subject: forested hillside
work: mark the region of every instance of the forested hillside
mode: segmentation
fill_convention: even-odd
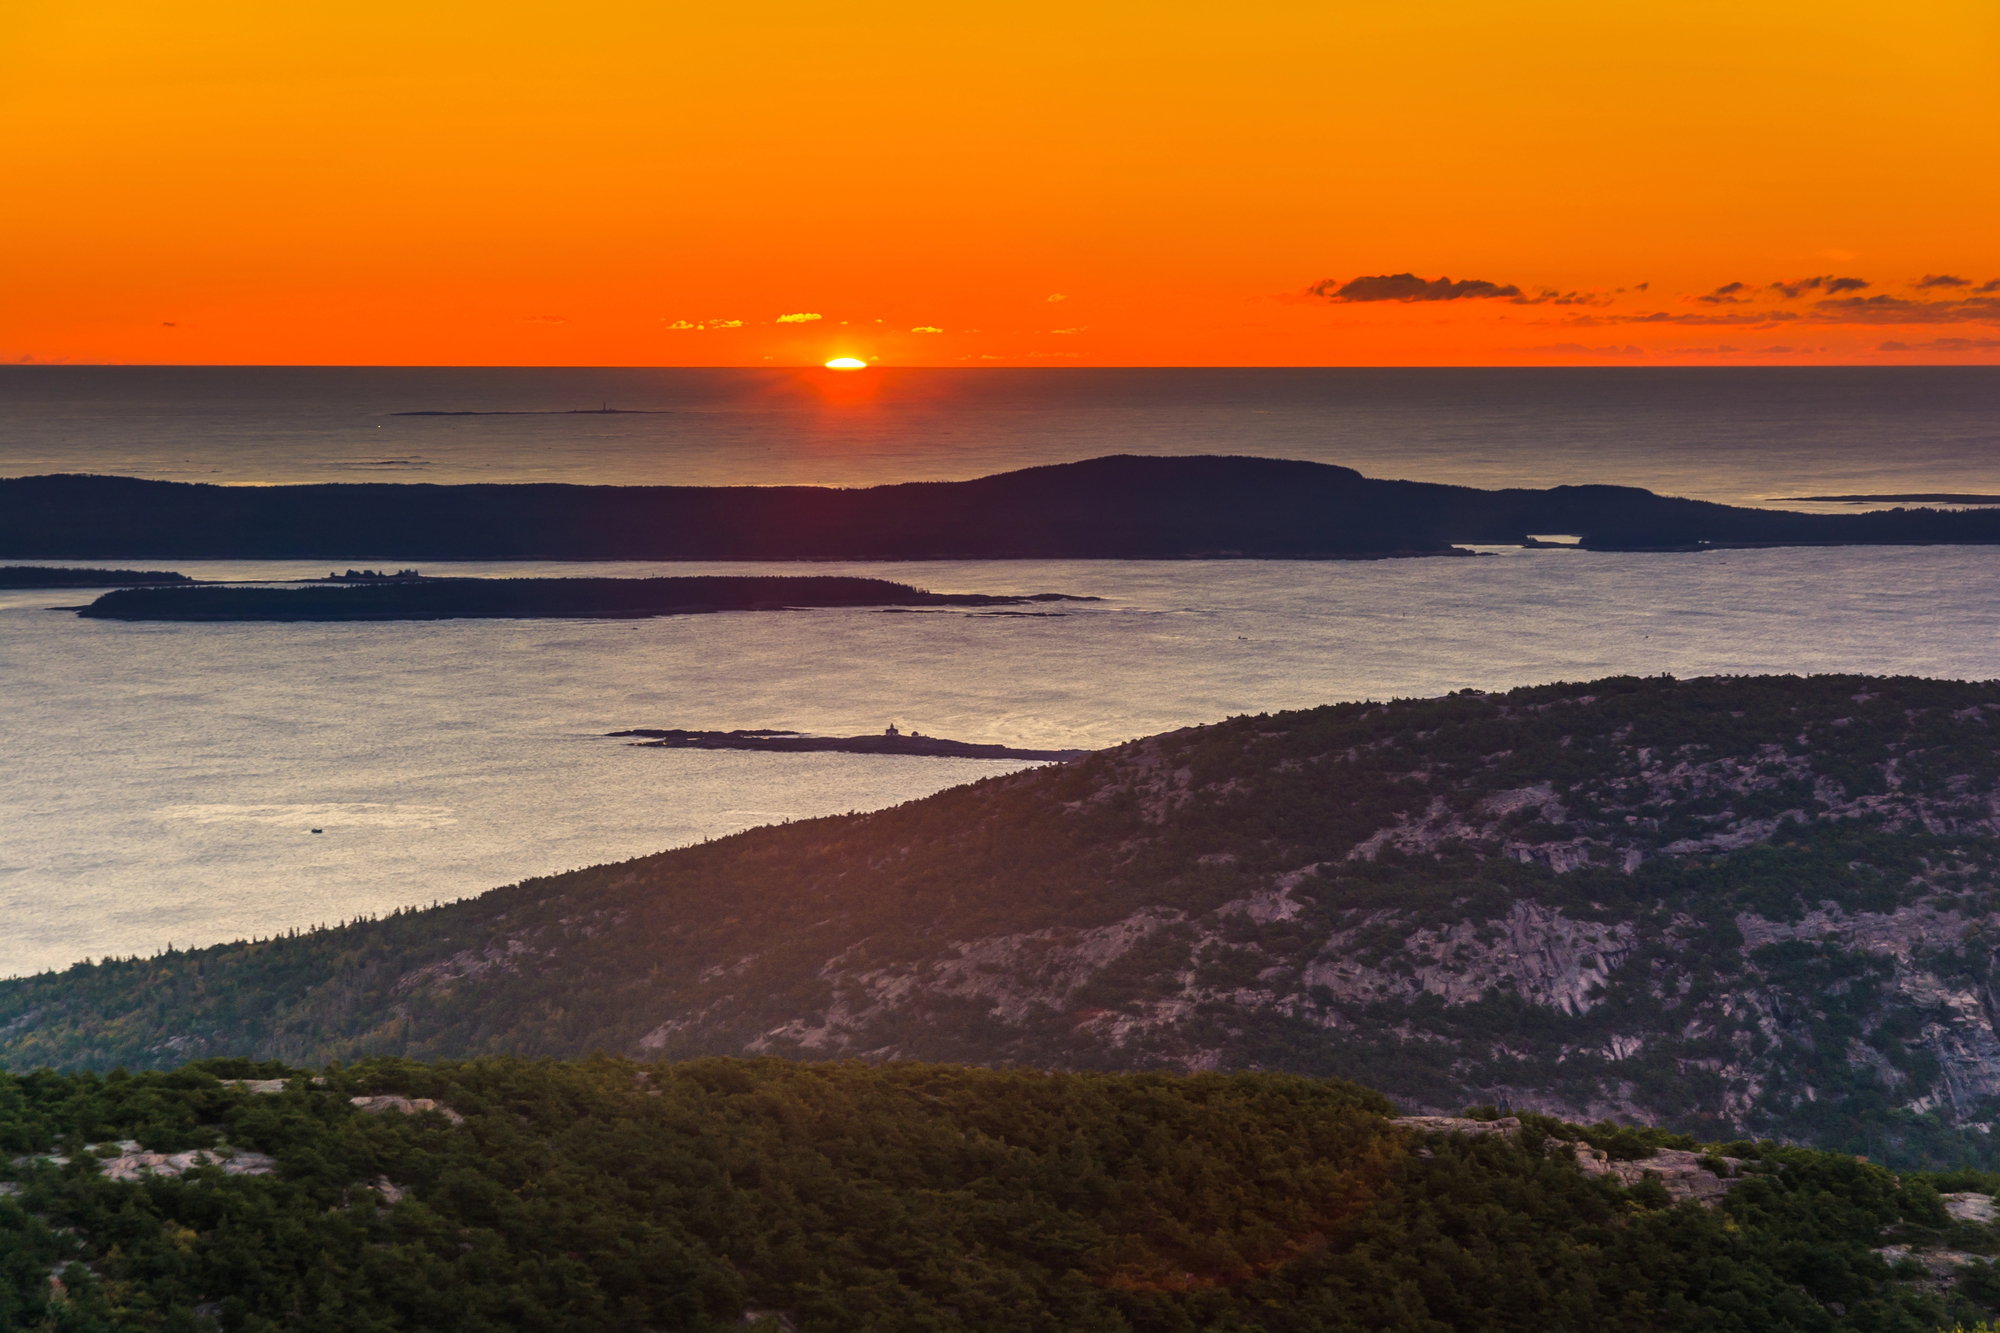
[[[1394,1123],[1382,1098],[1354,1085],[1267,1074],[1113,1075],[706,1059],[665,1065],[600,1058],[574,1062],[371,1063],[319,1073],[229,1060],[142,1075],[0,1076],[0,1330],[352,1333],[560,1330],[569,1333],[750,1329],[804,1333],[1158,1333],[1485,1329],[1498,1333],[1594,1333],[1608,1328],[1776,1333],[1927,1333],[2000,1302],[2000,1228],[1990,1224],[1998,1176],[1898,1176],[1848,1157],[1752,1142],[1716,1144],[1702,1160],[1721,1172],[1714,1198],[1676,1203],[1650,1169],[1669,1135],[1540,1119],[1478,1135]],[[1631,1179],[1582,1166],[1603,1153]]]
[[[502,889],[468,902],[330,930],[0,982],[0,1060],[10,1069],[170,1066],[195,1056],[238,1055],[315,1064],[374,1053],[427,1058],[517,1054],[862,1056],[1076,1069],[1265,1069],[1356,1078],[1417,1109],[1489,1102],[1581,1119],[1624,1116],[1716,1138],[1772,1135],[1910,1164],[1991,1161],[2000,1062],[1990,981],[2000,935],[1995,804],[2000,686],[1905,679],[1823,677],[1607,681],[1233,719],[958,789],[880,813],[807,821]]]

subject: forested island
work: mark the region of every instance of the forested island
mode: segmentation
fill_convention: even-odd
[[[186,575],[176,572],[36,566],[0,566],[0,589],[100,588],[139,585],[183,585],[192,582]]]
[[[827,576],[706,576],[671,578],[548,578],[518,579],[375,577],[340,580],[339,585],[296,588],[243,587],[129,588],[105,594],[77,611],[81,617],[133,621],[374,621],[470,618],[634,618],[720,612],[846,607],[988,607],[1070,600],[1096,600],[1057,594],[1021,595],[941,594],[879,579]]]
[[[633,743],[644,748],[735,750],[800,753],[827,752],[1065,762],[1083,757],[1090,752],[1080,749],[1040,750],[961,741],[900,731],[892,726],[886,733],[846,737],[811,736],[792,731],[768,729],[742,729],[727,731],[639,728],[611,732],[609,736],[637,738]]]
[[[1261,458],[1115,456],[967,480],[842,489],[819,487],[649,487],[379,483],[239,487],[70,474],[0,480],[0,558],[348,558],[363,552],[391,558],[713,560],[989,558],[1340,558],[1464,554],[1460,543],[1520,544],[1535,536],[1578,535],[1587,549],[1652,549],[1736,545],[2000,542],[2000,510],[1913,509],[1828,515],[1762,510],[1659,496],[1643,489],[1602,485],[1500,490],[1368,478],[1344,466]]]
[[[1258,1069],[1357,1079],[1418,1112],[1488,1103],[1591,1122],[1611,1115],[1710,1139],[1769,1137],[1837,1149],[1901,1167],[2000,1166],[2000,1051],[1992,998],[2000,955],[2000,684],[1824,675],[1678,680],[1628,678],[1234,718],[971,784],[881,812],[791,822],[631,861],[527,881],[436,909],[0,982],[0,1063],[9,1068],[165,1068],[199,1056],[239,1055],[316,1065],[377,1055],[432,1059],[488,1054],[908,1059],[1102,1070]]]
[[[1704,1141],[1663,1131],[1474,1107],[1459,1120],[1399,1120],[1382,1096],[1350,1083],[1273,1074],[1128,1075],[707,1059],[663,1064],[599,1057],[570,1062],[373,1060],[315,1069],[224,1058],[156,1074],[0,1074],[0,1330],[138,1330],[678,1333],[746,1328],[764,1333],[1126,1333],[1489,1330],[1493,1333],[1592,1333],[1613,1329],[1930,1333],[2000,1305],[1998,1176],[1978,1171],[1897,1174],[1852,1157],[1753,1140]]]

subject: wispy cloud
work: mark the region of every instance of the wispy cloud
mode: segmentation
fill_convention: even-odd
[[[1971,280],[1948,274],[1927,274],[1911,285],[1919,290],[1943,288],[1965,288],[1973,285]]]
[[[1643,348],[1632,344],[1592,346],[1571,342],[1531,346],[1520,350],[1537,353],[1602,356],[1632,356],[1643,355]]]
[[[803,323],[821,320],[823,316],[819,313],[807,312],[800,312],[780,315],[775,322],[782,324],[793,323]]]
[[[1887,324],[2000,323],[2000,299],[1981,297],[1935,301],[1913,300],[1884,294],[1870,297],[1852,297],[1822,300],[1813,307],[1811,315],[1815,320],[1844,323]]]
[[[1624,325],[1721,326],[1726,327],[1764,328],[1801,319],[1802,315],[1797,312],[1781,310],[1766,310],[1751,312],[1681,312],[1659,311],[1639,314],[1574,315],[1559,322],[1565,327],[1594,327]]]
[[[1748,285],[1741,281],[1733,281],[1718,287],[1709,293],[1691,299],[1700,302],[1710,304],[1736,304],[1747,303],[1751,298],[1743,294],[1748,290]]]
[[[1068,299],[1067,295],[1063,293],[1052,293],[1045,298],[1047,302],[1051,303],[1064,301]]]
[[[940,334],[944,332],[942,328],[934,326],[917,326],[909,330],[913,333],[930,334]]]
[[[570,321],[565,317],[548,315],[526,316],[524,322],[551,324],[565,324]]]
[[[1336,279],[1326,279],[1307,288],[1306,294],[1338,303],[1394,302],[1407,303],[1521,297],[1519,286],[1474,279],[1454,281],[1445,276],[1429,281],[1406,271],[1400,274],[1360,276],[1343,283]]]
[[[1877,350],[1887,352],[1928,351],[1956,352],[2000,350],[2000,338],[1981,338],[1945,337],[1914,344],[1897,341],[1886,341],[1878,345]]]
[[[1054,329],[1049,331],[1054,334],[1067,335],[1075,335],[1087,331],[1088,326],[1077,326],[1077,327]]]
[[[1542,288],[1533,296],[1519,296],[1512,298],[1510,303],[1518,305],[1603,306],[1611,304],[1615,298],[1614,294],[1594,291],[1572,291],[1564,292],[1551,288]]]

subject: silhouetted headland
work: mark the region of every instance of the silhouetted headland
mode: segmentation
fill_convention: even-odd
[[[188,584],[194,581],[179,572],[72,568],[37,566],[0,566],[0,589],[97,588],[163,584]]]
[[[814,487],[647,487],[386,483],[240,487],[69,475],[0,480],[0,558],[341,558],[363,551],[404,559],[745,560],[980,558],[1369,558],[1466,553],[1456,544],[1525,544],[1531,535],[1574,534],[1585,548],[1625,550],[1747,545],[2000,543],[2000,511],[1907,509],[1855,514],[1804,514],[1664,497],[1636,488],[1600,485],[1498,490],[1367,478],[1352,469],[1309,462],[1237,457],[1115,456],[955,482],[921,482],[853,489]]]
[[[1083,749],[1037,750],[967,742],[903,732],[892,726],[882,734],[841,737],[808,736],[794,731],[765,729],[722,731],[638,728],[613,732],[608,736],[649,738],[632,743],[641,747],[656,748],[785,752],[828,752],[1064,762],[1081,758],[1092,752]]]
[[[78,612],[81,617],[153,621],[368,621],[470,618],[634,618],[729,611],[756,611],[840,607],[987,607],[1039,602],[1094,599],[1052,594],[1013,596],[935,593],[883,580],[847,577],[704,576],[679,578],[421,579],[298,588],[242,587],[135,588],[109,592]]]

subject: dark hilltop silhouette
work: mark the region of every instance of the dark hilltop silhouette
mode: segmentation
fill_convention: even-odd
[[[1309,462],[1237,457],[1114,456],[957,482],[919,482],[854,489],[810,487],[648,487],[370,483],[240,488],[71,474],[0,480],[0,557],[345,558],[360,551],[393,558],[732,559],[1359,557],[1450,553],[1455,543],[1521,543],[1533,535],[1576,534],[1589,549],[1651,549],[1721,545],[2000,543],[2000,512],[1915,510],[1825,515],[1761,510],[1659,496],[1637,487],[1593,486],[1497,490],[1366,478],[1353,469]]]

